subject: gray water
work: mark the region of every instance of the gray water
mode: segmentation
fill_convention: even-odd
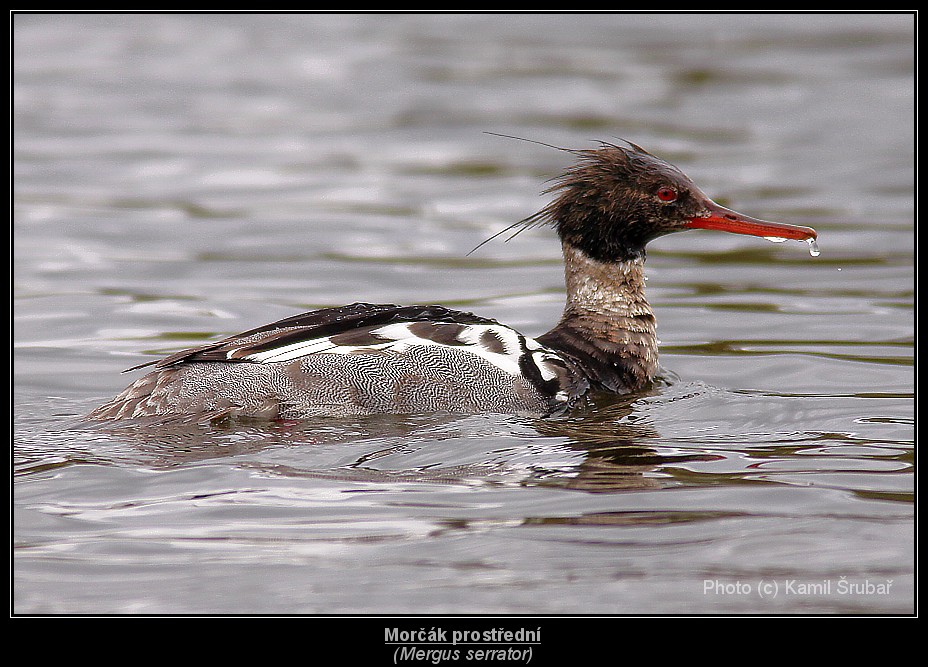
[[[914,611],[914,23],[912,15],[19,15],[14,15],[13,406],[13,612],[23,614],[317,613],[322,614],[612,614],[617,613],[902,614]],[[746,214],[817,228],[822,255],[812,258],[806,245],[702,231],[661,238],[648,249],[648,294],[657,314],[664,378],[647,392],[605,400],[578,414],[546,420],[497,415],[420,415],[112,431],[78,426],[76,419],[139,376],[120,371],[164,354],[313,308],[353,302],[440,303],[498,319],[534,336],[550,329],[564,305],[560,249],[551,229],[534,229],[467,254],[478,242],[545,205],[544,183],[569,165],[568,154],[486,133],[509,134],[576,149],[624,137],[679,165],[714,199]]]

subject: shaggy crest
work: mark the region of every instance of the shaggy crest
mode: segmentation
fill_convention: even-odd
[[[655,237],[683,228],[683,220],[696,214],[700,207],[700,193],[693,183],[676,167],[653,155],[634,143],[623,139],[627,147],[601,141],[596,149],[568,149],[547,144],[540,144],[571,154],[577,158],[576,163],[554,181],[543,193],[558,195],[539,211],[507,227],[475,247],[471,253],[490,241],[512,230],[507,242],[526,229],[548,224],[553,226],[563,241],[584,250],[592,257],[604,261],[624,261],[644,256],[644,245]],[[655,193],[661,188],[672,188],[677,195],[672,207],[680,214],[668,217],[668,203],[656,200]]]

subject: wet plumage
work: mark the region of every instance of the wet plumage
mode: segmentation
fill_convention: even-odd
[[[556,196],[546,207],[515,226],[552,225],[561,240],[565,260],[566,302],[561,320],[548,332],[534,339],[493,320],[435,305],[404,306],[360,303],[304,313],[136,367],[154,367],[117,396],[87,415],[94,420],[195,415],[202,417],[242,416],[293,419],[313,416],[432,412],[479,413],[486,412],[549,415],[571,409],[592,389],[624,394],[648,386],[658,369],[656,322],[644,293],[645,245],[658,236],[691,228],[716,229],[750,235],[804,239],[816,237],[814,230],[758,220],[720,207],[703,194],[680,170],[638,147],[603,144],[597,150],[569,151],[578,161],[547,191]]]

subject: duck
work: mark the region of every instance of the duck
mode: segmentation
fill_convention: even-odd
[[[813,228],[761,220],[731,210],[709,199],[678,167],[623,139],[618,143],[600,142],[587,149],[559,148],[572,156],[574,163],[543,192],[551,199],[542,209],[507,228],[521,230],[540,225],[553,227],[563,250],[566,300],[561,318],[548,332],[533,338],[496,320],[442,306],[357,303],[306,312],[133,367],[129,371],[152,367],[123,391],[86,415],[88,421],[192,417],[212,419],[234,417],[286,420],[326,417],[439,412],[461,414],[498,413],[550,417],[574,410],[596,392],[630,394],[648,388],[659,371],[656,319],[645,295],[646,246],[658,237],[689,230],[713,230],[776,240],[793,239],[815,244],[817,233]]]

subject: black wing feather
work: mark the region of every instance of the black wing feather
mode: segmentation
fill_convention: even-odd
[[[157,361],[149,362],[132,367],[129,371],[153,365],[158,369],[196,361],[248,362],[247,355],[291,344],[335,335],[363,328],[377,327],[395,323],[425,321],[467,324],[498,324],[498,321],[435,305],[400,306],[392,304],[355,303],[350,305],[316,310],[296,315],[205,345],[180,351]],[[230,351],[235,355],[230,358]]]

